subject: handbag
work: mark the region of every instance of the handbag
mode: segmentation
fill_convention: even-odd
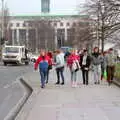
[[[107,71],[105,70],[103,75],[105,80],[107,80]]]
[[[51,70],[52,69],[52,65],[49,65],[48,68],[48,70]]]
[[[80,68],[79,61],[78,60],[74,60],[72,66],[72,70],[73,72],[77,72]]]

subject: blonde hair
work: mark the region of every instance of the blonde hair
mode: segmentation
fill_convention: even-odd
[[[70,50],[71,53],[75,53],[76,52],[76,48],[75,50],[74,48]]]

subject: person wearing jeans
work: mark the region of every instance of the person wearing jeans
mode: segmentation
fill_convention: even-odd
[[[49,64],[51,64],[51,60],[46,54],[45,50],[41,50],[40,55],[36,61],[35,66],[34,64],[34,69],[37,70],[39,64],[39,68],[41,79],[41,88],[44,88],[45,86],[45,81],[47,77],[47,73]]]
[[[61,85],[64,85],[64,73],[63,75],[65,62],[64,53],[62,51],[58,50],[56,52],[56,62],[55,60],[56,64],[55,62],[56,68],[57,80],[56,84],[60,84],[60,75],[62,80]]]
[[[40,69],[41,82],[41,87],[44,88],[45,86],[45,81],[47,78],[47,69],[42,69],[44,70]]]
[[[76,83],[77,79],[77,71],[72,70],[72,68],[74,61],[79,61],[80,59],[81,58],[77,55],[76,54],[76,50],[72,50],[71,53],[72,54],[68,57],[67,62],[67,66],[69,67],[71,75],[71,83],[72,87],[77,87],[77,81]]]
[[[94,53],[92,55],[92,60],[91,60],[93,67],[94,83],[96,84],[100,84],[101,76],[101,64],[103,59],[102,58],[102,57],[99,52],[99,48],[97,47],[94,48]]]
[[[64,71],[64,67],[59,67],[61,68],[56,68],[57,79],[57,83],[55,84],[60,84],[60,75],[62,80],[61,86],[62,85],[64,84],[64,77],[63,73]]]
[[[74,86],[76,82],[77,78],[77,72],[71,70],[71,77],[72,85]],[[74,82],[74,83],[73,84],[73,82]]]

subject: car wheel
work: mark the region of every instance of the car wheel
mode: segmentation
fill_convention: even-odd
[[[8,63],[4,62],[4,66],[7,66],[7,64]]]

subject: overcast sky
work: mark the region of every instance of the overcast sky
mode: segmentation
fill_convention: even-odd
[[[14,15],[27,14],[39,14],[41,10],[41,0],[5,0],[6,3],[10,10],[10,13]],[[58,14],[75,14],[77,11],[77,5],[82,4],[86,1],[84,0],[51,0],[51,13]]]

